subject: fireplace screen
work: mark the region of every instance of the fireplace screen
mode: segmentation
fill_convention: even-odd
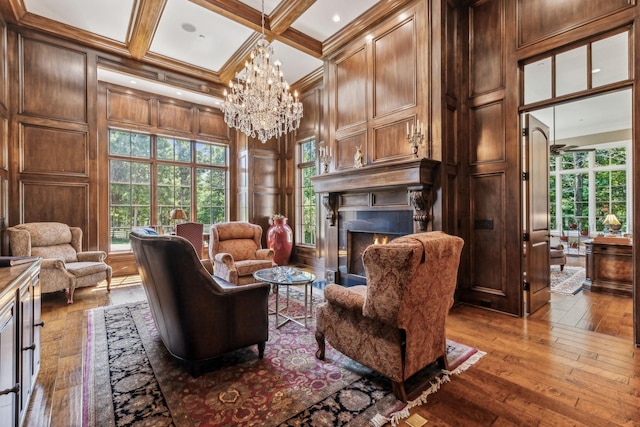
[[[362,261],[362,254],[367,247],[372,244],[383,244],[389,242],[395,238],[413,232],[413,218],[412,211],[341,211],[339,219],[339,249],[338,253],[339,271],[339,283],[345,286],[351,286],[366,283],[364,267]]]
[[[348,231],[348,242],[347,244],[349,257],[348,264],[348,273],[364,277],[365,273],[362,257],[365,249],[370,245],[385,244],[392,240],[400,235],[393,233],[377,233],[353,231]]]

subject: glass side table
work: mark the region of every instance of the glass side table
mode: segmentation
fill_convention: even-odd
[[[315,280],[315,275],[292,267],[280,266],[259,270],[253,273],[253,277],[259,281],[271,284],[275,295],[275,310],[270,310],[275,316],[276,329],[291,321],[301,326],[307,327],[307,320],[311,314],[312,294],[311,285]],[[304,287],[304,302],[303,315],[294,317],[287,314],[289,306],[290,286],[301,285]],[[280,301],[279,286],[286,286],[286,303],[284,307],[280,308]],[[304,324],[299,321],[304,319]],[[280,318],[284,319],[281,323]]]

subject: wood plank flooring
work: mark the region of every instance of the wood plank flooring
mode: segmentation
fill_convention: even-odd
[[[632,300],[581,292],[577,297],[559,297],[554,293],[549,308],[524,319],[466,306],[457,306],[452,309],[447,326],[448,337],[489,353],[469,370],[446,384],[423,405],[411,411],[428,420],[428,426],[640,426],[640,350],[633,347],[631,331]],[[41,427],[52,426],[82,426],[82,370],[86,339],[87,309],[145,299],[144,292],[136,276],[113,279],[111,294],[106,292],[104,285],[76,290],[74,305],[68,306],[63,293],[43,295],[42,316],[46,324],[42,331],[41,368],[25,425]]]

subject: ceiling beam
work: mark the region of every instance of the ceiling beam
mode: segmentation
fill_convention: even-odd
[[[260,33],[262,32],[262,16],[261,12],[239,1],[231,0],[190,0],[191,2],[243,25],[251,29]],[[286,29],[280,34],[274,33],[271,29],[269,16],[265,16],[265,35],[269,38],[277,40],[317,58],[322,58],[322,43],[315,39],[297,31],[291,28]]]
[[[0,2],[0,11],[4,20],[11,23],[17,23],[27,12],[23,0],[8,0]]]
[[[282,0],[269,16],[270,26],[272,32],[277,35],[282,34],[287,29],[312,5],[317,1],[315,0]]]
[[[139,4],[137,12],[134,16],[136,17],[134,22],[130,23],[131,27],[130,36],[128,47],[132,57],[139,60],[145,56],[151,47],[152,41],[164,10],[167,0],[142,0]]]

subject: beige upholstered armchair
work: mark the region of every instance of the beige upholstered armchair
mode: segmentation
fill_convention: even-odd
[[[260,269],[272,267],[276,265],[273,261],[274,255],[273,249],[262,249],[261,244],[262,228],[258,225],[240,221],[214,224],[210,229],[209,256],[213,263],[214,269],[214,275],[236,285],[241,285],[255,282],[252,273]]]
[[[400,237],[385,245],[371,245],[363,252],[363,263],[366,271],[367,285],[348,287],[332,284],[325,288],[325,302],[318,307],[316,337],[319,346],[316,355],[319,359],[325,359],[325,339],[337,350],[392,380],[394,396],[406,402],[408,397],[404,386],[406,379],[436,360],[442,367],[446,367],[446,347],[445,326],[448,312],[452,305],[456,286],[459,261],[463,243],[463,239],[440,232],[427,232]]]
[[[82,230],[77,227],[70,227],[65,224],[53,222],[36,222],[16,225],[7,229],[11,253],[15,256],[38,256],[43,258],[41,269],[40,278],[43,293],[66,290],[69,305],[73,302],[73,295],[76,288],[93,285],[105,279],[107,283],[107,291],[109,291],[112,273],[111,267],[105,263],[106,253],[102,251],[82,251]]]

